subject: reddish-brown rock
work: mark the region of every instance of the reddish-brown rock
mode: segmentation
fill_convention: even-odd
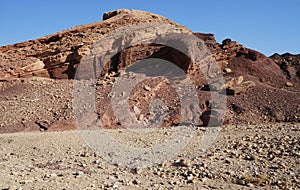
[[[71,87],[72,81],[56,79],[74,79],[78,67],[86,62],[81,62],[95,42],[100,39],[105,42],[105,47],[115,53],[103,68],[91,66],[84,69],[95,69],[95,76],[99,77],[96,88],[96,117],[95,123],[107,128],[122,127],[112,108],[110,92],[119,74],[131,65],[141,60],[152,58],[162,59],[173,63],[190,76],[198,94],[200,110],[193,110],[193,105],[184,110],[191,121],[202,119],[195,124],[202,124],[207,125],[212,118],[212,125],[222,124],[222,113],[226,114],[225,121],[233,123],[254,123],[276,121],[300,121],[300,79],[299,55],[286,54],[282,55],[275,54],[269,58],[259,52],[247,48],[237,42],[227,39],[220,43],[216,42],[213,34],[193,33],[188,29],[161,16],[141,11],[117,10],[103,15],[103,21],[76,27],[38,39],[6,46],[0,47],[0,100],[5,103],[0,107],[2,114],[0,132],[9,132],[27,130],[37,130],[44,128],[48,130],[71,129],[76,129],[70,103],[72,99]],[[103,38],[105,35],[120,28],[144,23],[156,23],[158,27],[166,23],[174,27],[178,33],[182,31],[202,39],[212,55],[210,61],[200,69],[191,60],[188,56],[178,50],[158,44],[145,43],[132,45],[119,51],[117,47],[124,47],[128,39]],[[149,108],[151,101],[161,99],[167,108],[168,116],[163,122],[161,126],[179,125],[182,112],[179,97],[169,83],[155,79],[143,81],[132,90],[129,100],[130,111],[135,114],[139,121],[151,120],[151,114]],[[26,105],[34,108],[27,118],[16,117],[17,105],[23,105],[23,100],[31,99],[34,94],[37,102]],[[227,101],[227,110],[217,109],[217,111],[212,109],[210,89],[215,93],[222,94]],[[141,41],[148,38],[146,33],[153,35],[166,32],[166,28],[156,27],[155,31],[151,28],[132,33]],[[206,80],[211,67],[218,67],[224,79],[224,84],[215,81],[211,84]],[[54,79],[47,81],[33,80],[27,83],[27,79],[18,80],[15,78],[31,78],[33,77],[42,77]],[[152,67],[148,69],[153,73],[165,69],[161,67],[157,68]],[[190,112],[198,112],[199,118],[190,117]],[[47,127],[39,121],[48,120]],[[24,99],[20,99],[18,95],[22,95]],[[9,130],[4,129],[9,126]]]

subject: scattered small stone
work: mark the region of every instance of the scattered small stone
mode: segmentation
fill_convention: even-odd
[[[96,164],[98,164],[102,162],[100,161],[102,160],[98,159],[93,162]]]
[[[98,80],[97,83],[98,86],[101,86],[106,84],[107,83],[103,80]]]
[[[90,185],[91,188],[95,188],[97,186],[94,184],[90,184]]]
[[[73,174],[75,177],[79,177],[85,173],[81,171],[75,171],[77,172],[73,172]]]
[[[245,160],[251,161],[255,160],[256,157],[253,155],[247,155],[245,158]]]
[[[55,173],[50,173],[52,174],[46,174],[45,177],[47,178],[55,177],[59,176]]]
[[[145,85],[144,88],[144,90],[149,91],[151,91],[151,88],[147,85]]]
[[[224,71],[227,73],[231,73],[233,71],[229,68],[225,68]]]
[[[286,86],[289,87],[293,87],[294,86],[293,83],[289,82],[286,82]]]
[[[237,184],[242,185],[246,185],[246,183],[243,179],[239,179],[238,181],[237,179]]]
[[[141,182],[136,179],[132,181],[132,184],[137,185],[141,184],[139,183]]]
[[[186,179],[188,180],[188,182],[192,182],[194,178],[193,175],[189,175],[189,177],[188,175]]]
[[[23,184],[33,183],[32,182],[32,180],[22,180],[18,183]]]
[[[185,159],[180,159],[182,160],[179,160],[178,164],[180,165],[178,166],[185,167],[190,167],[191,165],[190,161]]]
[[[84,168],[88,166],[84,163],[81,163],[78,165]]]
[[[223,161],[227,164],[230,164],[231,162],[229,158],[227,158]]]
[[[117,183],[115,183],[112,185],[112,189],[113,188],[115,189],[119,187]]]
[[[256,186],[255,185],[251,183],[248,183],[247,186],[252,188]]]
[[[138,168],[134,168],[133,171],[134,174],[141,174],[142,170],[143,169],[136,167]]]

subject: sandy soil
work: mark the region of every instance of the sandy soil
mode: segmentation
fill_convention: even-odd
[[[208,129],[204,128],[193,128],[188,145],[174,157],[167,157],[163,163],[145,166],[141,165],[134,167],[124,164],[112,163],[99,145],[96,151],[90,148],[86,133],[97,134],[96,131],[77,131],[51,132],[35,132],[4,134],[0,134],[0,189],[7,189],[300,189],[300,124],[293,124],[283,123],[279,124],[253,125],[247,126],[226,126],[218,131],[218,137],[208,149],[204,152],[198,148],[203,144],[202,138]],[[105,130],[108,136],[117,140],[122,145],[130,147],[150,148],[162,143],[172,136],[178,128],[160,129],[149,132],[136,133],[130,130],[122,129]]]

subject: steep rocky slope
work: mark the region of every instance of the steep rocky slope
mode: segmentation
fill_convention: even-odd
[[[199,109],[200,120],[197,124],[206,125],[211,118],[218,120],[218,114],[211,112],[211,91],[220,92],[227,101],[227,106],[225,123],[232,123],[236,124],[245,123],[300,121],[300,105],[299,56],[285,55],[275,55],[270,58],[254,50],[249,49],[238,43],[229,39],[224,40],[221,44],[216,42],[213,34],[194,33],[198,38],[203,40],[220,67],[226,83],[222,86],[209,86],[199,70],[195,69],[194,64],[190,59],[177,50],[162,45],[152,44],[141,44],[128,47],[115,55],[97,76],[100,76],[96,86],[96,100],[97,114],[102,126],[107,127],[120,127],[118,120],[115,116],[110,102],[111,98],[110,92],[116,79],[123,70],[137,61],[147,58],[158,58],[170,61],[180,67],[183,71],[192,76],[196,86],[199,99]],[[0,88],[1,114],[1,132],[9,132],[26,130],[51,129],[55,130],[74,129],[74,116],[72,112],[72,86],[79,81],[57,79],[74,79],[79,63],[96,41],[102,38],[107,34],[121,27],[142,24],[156,23],[160,25],[167,24],[173,27],[175,31],[193,34],[190,30],[161,16],[141,11],[119,10],[104,14],[103,21],[76,27],[41,38],[11,45],[0,47]],[[180,115],[179,99],[168,83],[156,79],[143,81],[132,92],[129,100],[131,111],[142,121],[148,121],[151,115],[148,108],[151,101],[158,98],[166,104],[169,117],[164,121],[163,126],[175,125],[179,123]],[[165,32],[164,28],[157,27],[154,29],[145,29],[145,33],[153,35]],[[108,43],[120,43],[116,40]]]

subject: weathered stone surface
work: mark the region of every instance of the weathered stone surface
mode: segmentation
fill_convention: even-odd
[[[276,64],[278,64],[280,67],[285,73],[288,78],[289,79],[293,81],[299,81],[300,77],[300,54],[296,55],[288,54],[290,53],[286,53],[281,55],[277,54],[272,55],[270,58],[272,58]]]
[[[237,95],[243,93],[245,93],[252,88],[255,87],[255,82],[251,81],[247,81],[230,87],[226,90],[227,92],[227,94],[232,95]]]
[[[91,46],[96,40],[100,39],[106,34],[118,28],[128,25],[132,25],[140,23],[166,23],[174,26],[186,32],[191,32],[184,27],[158,15],[141,11],[129,10],[123,9],[105,13],[103,16],[104,21],[76,27],[51,35],[38,39],[7,46],[0,47],[0,78],[37,76],[48,77],[58,79],[74,78],[77,67],[82,58],[88,51]],[[278,83],[285,84],[283,77],[284,76],[280,68],[284,69],[284,65],[281,65],[281,60],[274,55],[272,60],[257,52],[246,48],[240,44],[229,39],[224,40],[221,44],[217,43],[213,34],[207,34],[195,33],[196,36],[203,40],[219,64],[221,70],[227,69],[233,72],[226,72],[235,76],[244,74],[255,75],[268,82],[274,82],[274,76],[277,75]],[[111,61],[103,71],[104,73],[113,70],[121,69],[139,60],[150,57],[168,58],[166,59],[174,62],[186,71],[191,63],[185,56],[164,47],[145,44],[141,46],[131,47],[122,51]],[[201,72],[196,70],[191,67],[188,73],[198,73],[199,83],[204,83],[205,77],[200,78]],[[158,32],[164,29],[158,28],[149,32]],[[35,65],[37,68],[27,69]],[[297,58],[292,59],[294,64]],[[290,73],[298,73],[291,70]],[[276,65],[273,60],[281,66]],[[38,67],[36,62],[40,63]]]
[[[231,73],[233,71],[229,68],[225,68],[224,71],[227,73]]]
[[[104,14],[104,21],[76,27],[51,35],[38,39],[6,46],[0,47],[0,74],[1,78],[6,77],[20,77],[37,76],[48,77],[56,79],[69,79],[74,78],[77,67],[82,58],[88,51],[93,43],[101,38],[106,34],[118,28],[128,25],[134,25],[140,23],[165,23],[178,28],[178,30],[189,32],[191,33],[188,29],[169,20],[161,16],[146,12],[131,10],[119,10]],[[25,70],[21,69],[24,68],[32,66],[36,64],[36,59],[38,59],[45,64],[43,68],[41,63],[37,69]],[[160,32],[158,27],[158,30],[152,30],[153,33]]]
[[[232,87],[239,85],[243,82],[244,78],[243,76],[238,76],[240,77],[234,77],[229,79],[223,84],[219,82],[219,81],[211,85],[212,90],[219,91],[231,88]],[[226,78],[225,79],[226,81]]]
[[[293,87],[293,83],[289,82],[286,82],[286,86],[289,87]]]
[[[39,128],[35,121],[46,119],[50,121],[50,129],[66,129],[66,122],[73,130],[72,110],[69,104],[72,100],[72,80],[54,80],[58,79],[74,79],[78,67],[82,67],[83,78],[99,77],[96,86],[97,115],[102,126],[109,128],[122,127],[114,115],[111,104],[111,89],[120,74],[131,65],[141,60],[153,58],[172,62],[188,75],[192,81],[199,99],[199,109],[196,113],[204,113],[202,119],[198,124],[207,123],[211,117],[216,124],[221,123],[218,113],[211,114],[210,102],[212,93],[222,94],[228,103],[228,111],[225,119],[233,123],[254,123],[274,121],[300,121],[299,93],[299,56],[287,54],[281,55],[275,55],[270,58],[254,50],[249,49],[235,41],[227,39],[220,43],[216,42],[213,34],[193,33],[188,29],[161,16],[141,11],[119,10],[104,14],[104,21],[76,27],[38,39],[6,46],[0,47],[0,73],[1,103],[0,110],[2,112],[0,125],[6,127],[16,126],[26,128],[26,121],[33,121],[34,129]],[[141,113],[135,114],[140,121],[152,120],[148,107],[153,99],[162,99],[167,106],[168,116],[161,126],[168,126],[180,123],[181,114],[180,103],[177,93],[169,83],[159,83],[148,80],[137,86],[132,92],[130,100],[130,111],[135,113],[137,107]],[[116,39],[114,35],[107,37],[114,31],[115,36],[125,34],[126,26],[149,26],[131,33],[136,36],[135,42],[146,40],[151,36],[158,36],[169,31],[179,34],[183,33],[192,34],[203,40],[206,46],[211,53],[204,62],[199,61],[202,67],[198,68],[187,55],[177,50],[160,44],[148,43],[137,43],[127,47],[126,44],[132,42],[130,37]],[[107,52],[110,57],[106,61],[104,66],[88,57],[93,46],[97,40],[102,40],[103,44],[96,47]],[[169,68],[153,64],[146,68],[149,73],[166,72]],[[209,81],[214,75],[223,76],[225,85],[216,80]],[[193,111],[191,106],[187,111],[191,121],[195,119],[190,116]],[[291,88],[286,87],[287,82],[294,84]],[[209,91],[203,87],[213,87]],[[44,79],[35,80],[37,76]],[[175,72],[172,76],[180,76]],[[47,82],[46,78],[53,78]],[[35,102],[30,102],[31,98]],[[171,27],[162,27],[166,25]],[[227,91],[227,95],[223,92]]]

